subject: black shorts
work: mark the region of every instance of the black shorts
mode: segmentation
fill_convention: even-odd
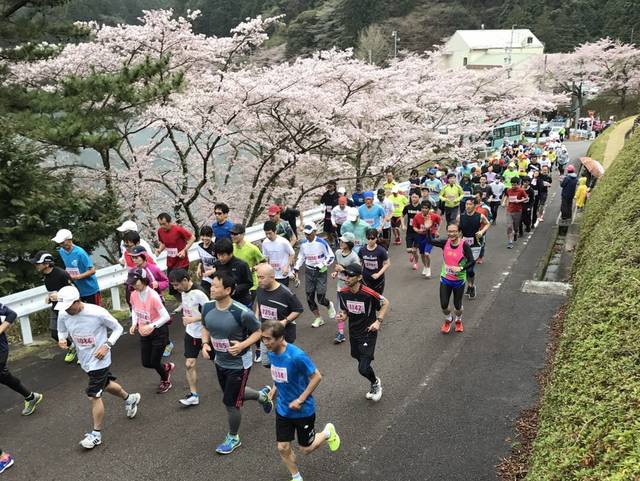
[[[95,294],[85,296],[81,296],[80,299],[82,302],[96,305],[101,306],[101,294],[99,290],[98,292],[94,293]]]
[[[303,447],[307,447],[311,445],[315,438],[315,414],[307,417],[299,418],[286,418],[276,413],[276,438],[277,442],[292,442],[297,435],[298,444]]]
[[[108,386],[110,382],[116,380],[116,377],[113,376],[108,367],[101,369],[88,372],[89,382],[86,391],[87,396],[95,398],[100,398],[104,389]]]
[[[323,229],[325,233],[329,233],[331,234],[335,232],[336,232],[336,228],[333,225],[331,221],[331,220],[330,216],[329,218],[325,218],[323,224]]]
[[[387,227],[389,228],[383,228],[381,236],[384,239],[389,240],[391,237],[391,227]]]
[[[366,277],[363,276],[363,281],[364,285],[375,291],[379,294],[383,295],[385,284],[385,277],[384,275],[378,279],[374,279],[368,276]]]
[[[366,357],[374,361],[374,355],[377,338],[377,333],[370,333],[365,336],[354,337],[350,336],[351,357],[358,360]]]
[[[295,341],[297,337],[297,331],[296,324],[294,323],[288,322],[284,330],[284,337],[286,342],[291,344],[295,343]]]
[[[223,403],[225,406],[239,408],[243,405],[244,390],[250,373],[250,369],[231,369],[223,368],[215,364],[218,381],[223,393]]]
[[[392,217],[391,220],[391,227],[393,228],[397,228],[401,227],[401,217]]]
[[[202,347],[202,340],[199,338],[195,338],[185,332],[184,343],[184,354],[185,358],[196,359],[201,351]],[[212,354],[215,351],[211,351]]]
[[[414,232],[407,231],[405,239],[406,244],[406,248],[409,249],[414,248],[418,246],[418,243],[417,234]]]

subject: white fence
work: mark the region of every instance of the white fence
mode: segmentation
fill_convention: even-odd
[[[23,343],[27,345],[33,343],[32,334],[29,315],[39,311],[50,309],[50,304],[46,303],[47,292],[44,285],[16,293],[0,298],[0,302],[15,311],[19,317]],[[114,310],[122,310],[119,291],[119,286],[125,283],[127,278],[127,269],[119,264],[97,270],[96,275],[101,291],[111,289],[112,306]],[[264,239],[263,223],[246,228],[245,239],[250,242],[256,242]],[[322,206],[303,212],[304,220],[316,222],[324,218],[324,210]],[[200,259],[195,244],[188,252],[190,262]],[[161,269],[166,269],[166,255],[164,251],[157,260],[157,264]]]

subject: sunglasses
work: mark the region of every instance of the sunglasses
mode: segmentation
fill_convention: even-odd
[[[214,212],[215,215],[222,215],[225,213],[221,212],[217,211],[219,212]]]
[[[375,236],[367,236],[368,241],[369,240],[374,240],[378,238]]]

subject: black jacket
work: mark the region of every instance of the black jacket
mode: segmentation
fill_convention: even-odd
[[[214,263],[214,266],[217,272],[225,272],[231,275],[236,280],[236,287],[232,294],[232,299],[233,299],[245,305],[250,306],[252,302],[251,296],[249,291],[253,284],[253,279],[252,272],[247,263],[234,256],[225,264],[222,264],[219,260]]]

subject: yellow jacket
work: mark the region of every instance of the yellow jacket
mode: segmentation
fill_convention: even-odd
[[[586,177],[581,177],[578,181],[578,186],[574,197],[576,201],[576,207],[581,209],[585,205],[587,198],[588,188],[586,184]]]

